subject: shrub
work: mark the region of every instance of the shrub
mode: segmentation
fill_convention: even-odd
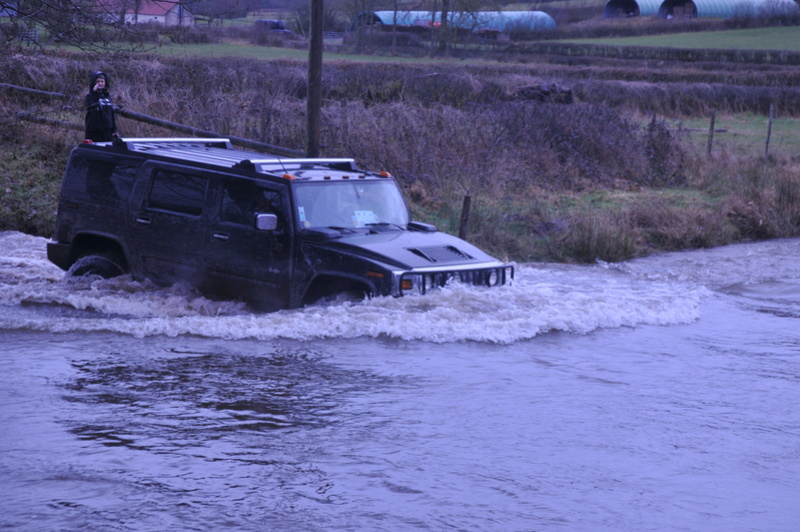
[[[644,137],[645,152],[649,165],[649,174],[644,180],[647,184],[661,187],[668,186],[682,185],[687,181],[684,174],[687,155],[685,145],[679,137],[680,131],[675,132],[662,120],[657,120],[655,114],[647,126]]]
[[[636,243],[638,239],[638,231],[630,216],[624,212],[609,212],[588,210],[572,219],[568,230],[563,233],[560,240],[562,247],[563,259],[570,258],[581,262],[590,263],[599,259],[606,262],[615,262],[629,259],[637,255]]]
[[[702,248],[727,244],[735,240],[735,230],[727,221],[718,208],[714,208],[706,199],[698,197],[669,197],[665,195],[645,194],[631,206],[631,215],[636,226],[640,228],[640,246],[646,246],[650,249],[665,250],[680,250],[690,248]]]
[[[60,180],[71,146],[66,138],[51,135],[48,127],[33,124],[4,124],[0,138],[3,156],[0,160],[0,230],[15,230],[37,235],[51,235],[55,224],[55,215],[60,187]],[[26,139],[22,144],[18,139]],[[73,142],[77,142],[77,138],[73,138]]]
[[[739,238],[753,239],[780,238],[794,236],[800,231],[800,175],[794,165],[786,162],[762,158],[743,160],[723,155],[714,158],[717,170],[704,176],[707,182],[703,185],[716,194],[726,198],[723,211],[727,218],[739,234]]]

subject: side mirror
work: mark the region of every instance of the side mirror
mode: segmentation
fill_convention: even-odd
[[[273,231],[277,229],[278,225],[278,219],[277,215],[273,214],[263,213],[257,213],[255,220],[255,228],[260,231]]]

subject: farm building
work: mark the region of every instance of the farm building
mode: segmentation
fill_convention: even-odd
[[[129,24],[153,23],[168,26],[191,26],[195,24],[194,16],[185,6],[182,2],[171,0],[99,0],[95,6],[96,11],[104,13],[104,17],[110,21],[119,20],[124,12],[124,23]]]
[[[798,10],[798,4],[793,0],[609,0],[604,9],[604,17],[609,18],[625,17],[654,16],[661,18],[724,18],[787,14]]]
[[[185,26],[194,24],[194,17],[192,13],[188,11],[182,3],[170,1],[148,0],[142,0],[137,9],[130,8],[126,10],[125,17],[126,23],[136,24],[149,22],[169,26],[173,26],[178,25]]]
[[[455,11],[448,14],[448,21],[449,25],[475,32],[484,31],[492,31],[506,33],[512,30],[539,30],[555,28],[557,23],[549,14],[539,11],[495,11],[463,12]],[[407,27],[433,27],[441,24],[441,13],[429,11],[399,11],[384,11],[364,12],[359,14],[358,19],[359,24]]]

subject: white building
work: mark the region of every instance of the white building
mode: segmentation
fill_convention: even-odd
[[[194,25],[194,15],[186,9],[184,5],[179,2],[152,0],[142,0],[137,7],[129,8],[125,13],[125,22],[130,24],[149,23],[147,22],[161,24],[168,26],[189,26]]]

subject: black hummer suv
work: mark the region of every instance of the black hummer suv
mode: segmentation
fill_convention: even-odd
[[[413,221],[396,182],[389,174],[361,171],[351,159],[319,159],[281,158],[233,148],[228,139],[128,139],[105,143],[83,143],[73,149],[63,178],[54,239],[47,244],[48,259],[73,275],[97,274],[107,278],[129,272],[135,279],[149,278],[162,286],[184,280],[206,294],[243,299],[266,309],[294,308],[342,293],[364,296],[424,293],[453,279],[476,285],[493,286],[509,283],[515,270],[459,238],[438,232],[434,226]]]

